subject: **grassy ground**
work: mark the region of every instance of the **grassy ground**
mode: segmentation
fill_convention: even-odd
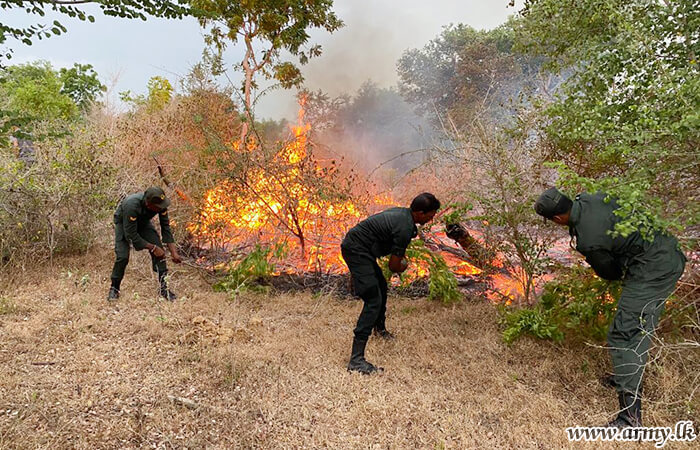
[[[388,326],[399,338],[393,342],[370,340],[367,359],[387,369],[383,375],[367,377],[345,371],[354,324],[362,303],[328,296],[247,294],[231,302],[224,293],[216,293],[190,269],[178,267],[172,281],[181,299],[172,305],[155,299],[155,282],[145,255],[135,254],[122,287],[122,297],[115,305],[105,302],[112,253],[106,251],[80,258],[59,261],[55,267],[5,278],[0,293],[0,448],[44,448],[205,447],[228,448],[538,448],[599,447],[594,444],[569,444],[563,429],[568,426],[604,423],[617,407],[614,394],[596,381],[608,364],[605,350],[581,346],[565,347],[524,339],[509,347],[501,342],[495,308],[478,298],[451,308],[421,300],[389,298]],[[691,419],[686,408],[665,401],[658,386],[683,384],[686,375],[670,366],[662,373],[651,373],[644,419],[648,425],[669,426],[681,419]],[[670,444],[665,448],[691,448],[689,444]],[[634,447],[638,444],[617,444],[610,447]]]

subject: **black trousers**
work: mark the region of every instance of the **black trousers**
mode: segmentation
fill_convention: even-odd
[[[116,226],[115,233],[115,242],[114,244],[116,257],[111,276],[112,279],[123,279],[125,271],[129,261],[130,249],[130,245],[119,225]],[[154,228],[150,227],[145,227],[138,230],[138,234],[142,236],[146,241],[159,247],[163,247],[160,236]],[[157,258],[151,253],[152,266],[155,273],[164,273],[167,269],[165,257]]]
[[[363,300],[364,304],[354,331],[355,337],[362,340],[367,340],[371,334],[373,329],[382,330],[386,328],[386,308],[388,287],[387,282],[381,269],[373,256],[368,253],[360,252],[341,247],[342,255],[351,273],[355,294]]]

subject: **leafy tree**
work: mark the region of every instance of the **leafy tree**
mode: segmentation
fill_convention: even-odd
[[[511,19],[505,24],[489,31],[480,31],[463,24],[447,26],[439,36],[431,41],[422,49],[412,49],[405,52],[399,60],[397,67],[400,80],[400,92],[410,102],[414,104],[421,114],[438,115],[448,113],[457,126],[463,126],[473,119],[476,114],[485,112],[493,118],[502,118],[507,109],[503,107],[524,88],[533,88],[540,60],[513,51],[515,19]]]
[[[68,95],[79,108],[84,111],[98,98],[101,93],[106,91],[106,87],[100,82],[96,73],[91,64],[80,64],[76,63],[72,68],[61,68],[59,72],[60,80],[62,84],[61,93]]]
[[[22,9],[28,14],[44,17],[48,9],[78,20],[94,22],[94,17],[81,9],[87,4],[94,4],[99,6],[105,15],[125,18],[146,20],[146,15],[168,18],[180,18],[191,13],[184,0],[180,0],[176,2],[163,0],[57,0],[0,0],[0,10]],[[34,40],[48,38],[54,35],[60,35],[68,30],[56,19],[50,24],[37,23],[28,27],[14,27],[0,21],[0,45],[4,44],[9,37],[30,46]],[[11,58],[12,49],[0,52],[0,58]]]
[[[74,119],[78,113],[78,107],[71,97],[62,91],[63,86],[60,76],[47,61],[13,66],[0,70],[0,109],[10,111],[29,118],[34,121],[47,120],[67,120]]]
[[[94,102],[105,88],[100,82],[96,73],[90,65],[75,64],[72,68],[56,71],[46,60],[31,63],[0,68],[0,145],[6,145],[10,133],[20,137],[37,139],[43,133],[51,134],[64,132],[67,124],[78,119],[81,112]],[[41,133],[36,134],[37,125],[47,121],[47,126],[41,127]]]
[[[302,65],[311,58],[321,54],[321,45],[313,45],[305,49],[309,39],[308,28],[323,28],[332,33],[344,24],[331,10],[333,4],[333,0],[248,0],[237,2],[225,0],[193,0],[192,5],[197,9],[200,22],[203,27],[212,26],[206,42],[214,45],[221,51],[230,42],[236,44],[240,39],[244,42],[246,52],[238,68],[244,73],[244,80],[242,89],[245,112],[248,122],[244,124],[241,133],[241,142],[245,142],[248,131],[248,124],[253,122],[252,112],[254,104],[252,93],[257,86],[255,76],[260,73],[267,79],[275,79],[284,89],[300,85],[303,80],[300,70],[294,63],[282,59],[281,51],[285,51],[297,58]]]
[[[137,107],[145,107],[147,112],[151,113],[161,111],[168,103],[172,99],[173,88],[171,83],[166,78],[159,76],[155,76],[150,78],[147,84],[148,93],[146,96],[140,95],[133,96],[130,91],[125,91],[120,93],[120,99]]]
[[[517,31],[519,48],[547,59],[546,68],[559,71],[571,67],[572,73],[552,102],[544,105],[544,137],[550,148],[549,159],[560,162],[563,185],[573,192],[580,189],[605,191],[620,198],[622,221],[616,230],[624,234],[637,230],[647,233],[654,229],[697,224],[699,215],[698,199],[699,183],[700,78],[698,74],[697,54],[700,49],[700,17],[697,0],[656,1],[652,0],[584,0],[573,2],[550,0],[527,0],[521,14],[523,19]]]
[[[147,108],[151,111],[157,111],[162,110],[171,99],[173,90],[171,83],[165,78],[158,76],[150,78],[147,86],[148,88]]]

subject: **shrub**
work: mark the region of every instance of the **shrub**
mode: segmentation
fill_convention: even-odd
[[[510,344],[522,335],[527,334],[542,339],[548,339],[558,342],[564,339],[564,335],[554,321],[552,311],[536,307],[534,308],[525,308],[510,312],[506,312],[504,319],[506,327],[503,333],[503,338],[505,342]]]
[[[595,276],[590,269],[580,266],[576,266],[568,269],[555,280],[546,284],[539,302],[533,307],[513,310],[505,307],[501,309],[504,327],[503,338],[509,344],[522,335],[528,334],[538,338],[559,341],[564,340],[565,334],[603,342],[607,333],[608,326],[616,310],[616,300],[620,294],[620,283],[610,283]]]
[[[113,193],[114,187],[115,171],[103,158],[108,148],[85,129],[74,129],[69,136],[50,142],[35,142],[36,151],[34,160],[29,162],[20,160],[13,148],[0,148],[0,258],[6,264],[51,260],[56,253],[67,253],[84,251],[94,242],[100,231],[105,229],[99,225],[107,222],[117,200]]]
[[[412,263],[407,271],[400,275],[402,288],[416,280],[418,277],[424,275],[420,272],[427,267],[429,279],[429,289],[428,300],[439,300],[443,303],[448,304],[462,300],[462,294],[459,290],[457,280],[442,256],[426,248],[423,241],[419,240],[413,240],[406,251],[406,258]],[[388,258],[384,258],[380,263],[386,279],[389,280],[393,274],[388,267]]]
[[[270,278],[275,273],[275,266],[271,259],[276,258],[282,258],[286,252],[286,247],[281,244],[271,248],[257,245],[254,250],[239,261],[228,271],[222,280],[214,284],[214,290],[222,292],[226,292],[230,293],[232,298],[245,290],[265,291],[267,287],[261,284]]]

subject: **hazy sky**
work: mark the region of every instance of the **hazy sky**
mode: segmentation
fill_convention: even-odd
[[[334,10],[347,26],[334,33],[313,31],[313,42],[323,45],[323,54],[302,68],[308,89],[325,91],[333,95],[353,91],[370,78],[383,87],[397,84],[396,61],[404,50],[423,46],[441,32],[442,27],[451,23],[464,23],[479,29],[490,29],[502,23],[517,10],[508,7],[509,0],[353,0],[335,0]],[[73,62],[91,63],[102,79],[111,89],[110,98],[114,101],[120,91],[144,92],[148,78],[158,75],[168,78],[175,85],[200,58],[204,47],[202,30],[194,19],[170,20],[150,18],[146,21],[120,19],[103,16],[96,7],[88,7],[95,17],[95,23],[83,22],[58,15],[39,18],[16,11],[11,13],[3,12],[3,22],[13,25],[26,25],[37,22],[50,23],[57,17],[69,30],[66,34],[25,46],[11,41],[15,52],[11,63],[17,64],[41,59],[50,61],[55,67],[72,66]],[[270,93],[260,102],[256,112],[259,118],[294,118],[296,109],[294,93],[278,90]],[[239,48],[231,48],[225,56],[230,66],[239,62],[242,54]]]

